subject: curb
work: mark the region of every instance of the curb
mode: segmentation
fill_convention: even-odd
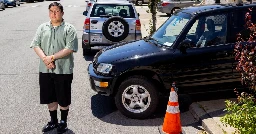
[[[219,126],[209,114],[205,112],[205,110],[197,103],[195,102],[190,105],[189,110],[194,117],[202,124],[202,126],[208,134],[224,134],[225,131]]]

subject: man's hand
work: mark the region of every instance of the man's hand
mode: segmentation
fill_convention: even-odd
[[[53,56],[46,56],[44,57],[43,58],[43,62],[44,62],[46,66],[52,62],[53,62],[52,57]]]
[[[43,57],[43,61],[45,64],[48,70],[49,69],[55,68],[55,64],[53,62],[54,60],[52,55],[50,56],[45,56]]]
[[[53,62],[49,63],[47,66],[46,64],[47,68],[47,69],[51,69],[56,67],[55,66]]]

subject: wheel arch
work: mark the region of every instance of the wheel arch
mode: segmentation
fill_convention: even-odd
[[[118,89],[122,82],[128,78],[133,76],[144,77],[148,78],[148,79],[153,81],[153,83],[156,87],[160,87],[156,89],[158,93],[163,93],[165,88],[163,83],[161,79],[157,73],[151,70],[133,70],[131,71],[126,72],[122,74],[121,74],[117,80],[116,81],[115,87],[114,88],[113,95],[115,96],[118,90]]]

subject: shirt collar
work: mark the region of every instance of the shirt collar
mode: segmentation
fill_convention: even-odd
[[[51,21],[49,21],[46,25],[52,28],[53,28],[53,24],[52,26]],[[62,26],[66,23],[65,22],[63,18],[62,23],[57,27]]]

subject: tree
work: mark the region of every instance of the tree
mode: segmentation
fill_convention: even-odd
[[[149,33],[150,35],[156,31],[156,26],[157,20],[156,16],[157,12],[157,3],[161,0],[150,0],[148,5],[149,9],[149,10],[147,11],[151,13],[152,21],[150,21]]]

